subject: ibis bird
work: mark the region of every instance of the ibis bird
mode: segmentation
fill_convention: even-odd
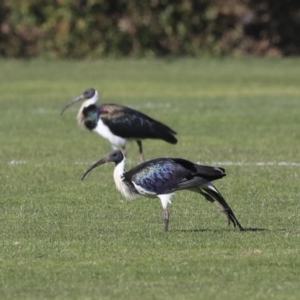
[[[238,226],[241,231],[243,229],[233,212],[223,197],[217,189],[211,182],[226,176],[224,168],[201,165],[179,158],[157,158],[140,164],[129,171],[125,172],[125,168],[126,160],[124,155],[120,150],[115,150],[106,157],[100,160],[94,164],[82,175],[82,181],[90,171],[96,167],[109,162],[115,162],[114,174],[113,174],[116,187],[126,198],[134,198],[139,195],[150,197],[158,197],[161,201],[163,209],[164,223],[164,230],[168,232],[169,216],[168,205],[171,201],[175,193],[180,190],[187,190],[199,193],[205,197],[209,201],[215,204],[219,207],[226,216],[229,224],[233,223],[234,227]]]
[[[96,132],[111,143],[113,149],[116,150],[121,148],[126,156],[126,145],[128,141],[135,140],[138,144],[140,156],[140,161],[144,161],[142,142],[143,139],[160,139],[172,144],[176,144],[177,140],[175,137],[176,132],[169,127],[159,122],[140,112],[127,107],[114,104],[108,104],[96,105],[99,95],[95,89],[89,88],[80,95],[76,97],[72,100],[62,109],[61,114],[70,106],[81,100],[86,100],[82,105],[78,113],[77,119],[79,124],[83,127],[86,127],[88,130]]]

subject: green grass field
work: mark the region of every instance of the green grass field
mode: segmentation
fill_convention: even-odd
[[[129,60],[88,62],[0,61],[0,176],[1,180],[0,213],[0,294],[2,299],[229,299],[299,299],[300,249],[300,208],[300,74],[300,59],[260,59],[222,60],[214,59],[192,60],[173,60],[133,61]],[[222,214],[201,196],[187,192],[177,193],[171,206],[170,232],[163,233],[162,211],[160,201],[142,197],[129,202],[116,191],[112,177],[113,163],[96,169],[81,183],[81,175],[95,161],[107,155],[110,150],[110,144],[97,135],[78,128],[75,118],[80,105],[72,107],[60,116],[62,106],[90,86],[100,90],[103,102],[113,102],[133,107],[177,129],[179,142],[175,147],[160,141],[144,141],[146,159],[169,156],[185,158],[197,162],[225,167],[228,176],[215,183],[247,231],[243,232],[228,226]],[[128,169],[138,164],[138,149],[135,143],[128,145]]]

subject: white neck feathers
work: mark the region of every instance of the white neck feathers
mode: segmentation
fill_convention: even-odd
[[[95,93],[93,97],[85,101],[83,105],[85,105],[85,107],[89,106],[93,104],[97,103],[98,99],[99,99],[99,95],[97,91],[95,91]]]
[[[97,91],[95,91],[95,93],[93,97],[85,101],[80,108],[77,116],[78,124],[83,127],[84,127],[83,113],[82,115],[82,113],[84,108],[88,107],[88,106],[96,104],[99,98],[99,95]]]
[[[136,196],[135,193],[132,192],[130,188],[124,181],[124,176],[126,161],[125,156],[124,159],[115,167],[113,175],[116,186],[117,189],[127,198],[132,199]]]

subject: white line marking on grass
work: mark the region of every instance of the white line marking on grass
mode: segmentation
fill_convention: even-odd
[[[12,165],[17,165],[26,164],[29,162],[25,161],[21,161],[13,160],[11,161],[7,164]]]
[[[147,103],[137,104],[126,104],[127,107],[130,107],[134,109],[151,108],[151,109],[162,108],[170,108],[172,104],[168,103],[161,103],[145,102]],[[36,108],[31,110],[31,113],[36,114],[57,114],[59,115],[61,111],[60,107],[59,107],[56,109],[51,109],[45,108],[39,107],[41,108]],[[79,110],[75,108],[71,108],[67,110],[73,112],[77,111]]]
[[[220,161],[217,161],[213,162],[196,162],[199,164],[209,165],[222,166],[279,166],[296,167],[300,167],[300,162],[283,162],[285,161],[277,162],[243,162],[223,161],[225,162]],[[9,165],[19,165],[32,164],[28,161],[22,160],[13,160],[9,162],[6,163]],[[76,161],[72,164],[79,165],[91,165],[95,162],[89,161]],[[36,166],[47,165],[47,161],[42,163],[37,163],[33,164]],[[128,159],[128,163],[138,165],[138,163],[135,163]],[[68,164],[70,163],[64,162],[60,162],[63,164]]]
[[[223,162],[219,161],[221,162],[212,162],[209,164],[213,165],[217,165],[236,166],[296,166],[296,167],[300,166],[300,162],[237,162],[227,161]],[[199,161],[198,163],[200,163]]]
[[[161,103],[145,102],[147,103],[137,104],[129,104],[125,105],[128,106],[134,109],[149,108],[170,108],[171,106],[171,104],[167,102],[168,103]]]
[[[49,109],[41,108],[38,108],[31,110],[31,113],[36,114],[55,114],[59,115],[60,114],[60,110],[59,108],[57,109]]]
[[[91,162],[84,161],[86,162],[82,161],[75,161],[74,164],[77,165],[91,165],[95,163],[97,161]]]

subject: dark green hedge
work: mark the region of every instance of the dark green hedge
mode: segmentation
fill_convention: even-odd
[[[210,0],[106,0],[1,0],[0,5],[0,56],[9,57],[27,57],[46,56],[62,58],[94,58],[106,56],[122,56],[143,57],[174,55],[180,55],[199,56],[203,54],[222,55],[300,55],[300,0],[294,0]]]

